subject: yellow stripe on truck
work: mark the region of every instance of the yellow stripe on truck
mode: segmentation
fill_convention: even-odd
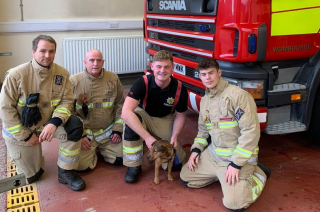
[[[319,7],[320,5],[320,1],[318,0],[273,0],[272,3],[272,12],[286,11],[289,10],[303,9],[314,7]]]
[[[298,10],[289,11],[276,13],[272,13],[271,26],[271,36],[291,35],[308,34],[314,34],[318,32],[320,28],[320,5],[318,8],[314,8]],[[288,4],[292,3],[288,0]],[[319,5],[320,1],[317,1]]]

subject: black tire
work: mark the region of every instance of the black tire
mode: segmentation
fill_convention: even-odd
[[[315,97],[314,102],[310,124],[308,131],[308,133],[314,143],[320,145],[320,127],[319,129],[320,123],[320,87],[318,87]]]

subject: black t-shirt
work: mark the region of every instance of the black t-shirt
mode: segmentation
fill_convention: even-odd
[[[170,84],[166,88],[162,89],[156,85],[154,75],[148,75],[148,93],[147,102],[145,110],[150,116],[155,117],[162,117],[166,116],[171,113],[171,111],[175,97],[178,84],[177,80],[171,77]],[[128,96],[139,101],[139,107],[143,108],[143,101],[145,96],[146,90],[145,83],[143,77],[139,77],[132,86],[128,94]],[[180,112],[185,112],[187,109],[188,94],[186,89],[182,84],[181,90],[180,97],[178,102],[175,108],[175,111]]]

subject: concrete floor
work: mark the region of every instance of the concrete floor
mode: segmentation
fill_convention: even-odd
[[[222,194],[219,182],[214,183],[204,188],[198,189],[185,188],[180,184],[179,173],[173,173],[174,182],[166,181],[166,171],[160,170],[160,177],[161,183],[157,185],[153,184],[154,166],[145,159],[142,167],[143,171],[139,181],[134,184],[128,184],[124,182],[126,167],[122,166],[113,166],[105,163],[100,156],[97,167],[92,171],[81,175],[86,182],[87,186],[85,190],[80,192],[73,192],[65,185],[58,183],[57,176],[57,163],[58,141],[43,143],[43,152],[46,162],[46,172],[37,184],[41,210],[45,212],[61,212],[80,211],[91,212],[95,211],[136,212],[144,211],[155,212],[190,211],[190,212],[227,211],[222,204]],[[261,134],[259,160],[270,167],[272,172],[263,192],[256,202],[245,211],[251,212],[264,212],[285,211],[292,212],[320,211],[320,147],[312,144],[307,140],[304,132],[279,136],[273,136]],[[187,112],[187,123],[182,132],[180,138],[184,148],[189,153],[189,149],[197,132],[197,124],[198,114]]]

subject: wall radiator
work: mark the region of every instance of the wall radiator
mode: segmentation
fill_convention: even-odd
[[[105,60],[104,68],[117,74],[123,74],[141,72],[143,71],[147,64],[145,48],[148,45],[144,41],[142,36],[127,36],[125,37],[102,37],[80,38],[69,38],[63,39],[63,53],[64,67],[69,70],[71,76],[72,75],[82,72],[85,69],[83,60],[84,60],[87,51],[93,49],[97,49],[101,51]]]

